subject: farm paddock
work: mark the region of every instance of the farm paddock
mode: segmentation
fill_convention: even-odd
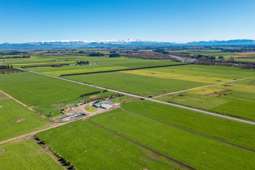
[[[8,170],[13,168],[26,169],[79,169],[141,169],[145,170],[154,169],[183,169],[204,169],[209,170],[222,169],[226,170],[241,169],[253,170],[255,158],[255,138],[253,125],[200,113],[193,110],[175,107],[152,101],[154,100],[171,102],[212,111],[237,117],[242,120],[254,118],[253,112],[254,70],[236,68],[232,67],[199,65],[175,65],[180,63],[163,60],[149,60],[120,57],[116,58],[77,56],[33,56],[29,58],[4,60],[5,64],[11,64],[16,68],[24,67],[24,71],[12,74],[0,74],[0,88],[5,94],[0,95],[0,121],[2,130],[0,134],[0,169]],[[122,93],[117,93],[109,89],[111,89],[139,95],[136,99]],[[78,61],[90,61],[85,65],[73,65]],[[83,82],[108,89],[84,85]],[[167,67],[161,67],[163,64],[172,65]],[[69,73],[69,76],[58,76]],[[63,121],[57,121],[60,117]],[[12,167],[14,160],[16,165]],[[116,103],[116,107],[111,107]]]
[[[75,167],[80,168],[84,167],[98,169],[106,168],[137,169],[141,168],[172,169],[174,165],[181,169],[194,169],[194,167],[201,169],[213,169],[224,166],[224,169],[232,169],[238,167],[247,167],[247,169],[252,169],[255,156],[252,150],[254,144],[250,138],[245,135],[242,137],[239,136],[239,141],[235,140],[235,135],[241,135],[242,132],[251,134],[254,127],[250,126],[242,127],[242,124],[215,119],[209,116],[200,115],[195,121],[191,118],[198,113],[186,112],[166,106],[162,106],[158,104],[138,102],[134,101],[125,105],[118,109],[111,112],[99,115],[87,120],[83,120],[55,129],[50,130],[39,134],[38,137],[45,142],[48,146],[71,162]],[[244,150],[242,146],[246,146],[246,141],[250,139],[251,149]],[[213,124],[206,129],[204,131],[201,124],[194,125],[199,122],[206,124]],[[189,115],[191,120],[188,126],[186,120],[181,120],[184,115]],[[228,133],[223,132],[219,133],[215,133],[215,127],[219,128],[216,132],[220,132],[222,128],[229,129]],[[232,129],[233,125],[240,130]],[[174,122],[179,119],[178,125]],[[171,117],[176,117],[173,122]],[[137,151],[138,147],[143,151]],[[214,159],[213,165],[210,159]],[[59,141],[66,141],[64,144]],[[215,159],[221,156],[221,159]],[[197,148],[195,150],[189,148]]]
[[[0,145],[0,169],[5,170],[25,170],[29,169],[38,170],[62,170],[63,168],[54,161],[48,154],[44,152],[45,151],[33,141],[27,140],[25,141],[17,142]]]
[[[26,72],[20,72],[20,73],[4,75],[0,75],[0,89],[8,93],[29,106],[33,107],[37,111],[49,117],[55,116],[60,114],[61,108],[70,103],[74,103],[84,99],[80,95],[84,94],[99,91],[96,89],[79,85],[64,81],[56,79],[38,75],[32,73]]]
[[[0,136],[0,140],[4,140],[36,130],[41,128],[47,125],[47,120],[25,106],[12,99],[8,96],[2,92],[0,91],[0,116],[1,114],[0,121],[0,127],[1,131]]]

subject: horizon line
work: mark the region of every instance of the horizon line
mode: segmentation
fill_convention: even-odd
[[[116,43],[121,42],[125,43],[132,42],[147,42],[164,43],[182,44],[184,44],[196,42],[210,42],[225,41],[242,40],[244,40],[255,41],[255,39],[251,38],[235,38],[231,39],[220,39],[202,40],[184,41],[175,41],[153,40],[146,40],[136,39],[118,40],[43,40],[33,41],[15,42],[0,42],[0,44],[17,44],[42,43],[58,43],[56,42],[63,43],[70,43],[74,42],[89,43]]]

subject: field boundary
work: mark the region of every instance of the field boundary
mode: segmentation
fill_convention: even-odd
[[[175,64],[159,65],[150,66],[140,67],[129,68],[117,69],[113,70],[97,71],[91,72],[75,73],[65,74],[61,74],[60,77],[72,76],[79,75],[88,75],[92,74],[107,73],[115,72],[126,71],[136,70],[147,69],[157,68],[168,67],[175,66],[190,65],[186,63],[181,63],[179,64]]]
[[[33,108],[22,102],[16,98],[14,97],[2,90],[0,90],[0,93],[4,94],[5,96],[19,104],[31,111],[35,112],[35,110]]]
[[[29,68],[44,67],[54,67],[52,68],[56,67],[59,67],[66,66],[74,63],[70,63],[66,62],[67,63],[62,62],[56,63],[58,62],[54,63],[42,64],[35,65],[37,64],[31,65],[33,64],[29,65],[25,65],[20,67],[23,68]]]
[[[45,142],[35,135],[34,137],[33,135],[33,138],[34,142],[38,145],[43,152],[46,152],[44,153],[50,156],[48,157],[51,157],[56,163],[57,164],[61,167],[66,170],[67,169],[74,170],[76,169],[73,164],[69,161],[66,160],[57,153],[51,149],[52,148],[45,143]]]

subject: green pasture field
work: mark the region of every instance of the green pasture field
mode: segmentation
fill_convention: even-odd
[[[14,137],[37,129],[47,124],[47,121],[38,114],[31,111],[4,95],[0,92],[0,127],[1,131],[0,136],[0,141],[6,139]]]
[[[144,76],[153,77],[164,79],[171,79],[186,80],[212,84],[213,83],[219,83],[232,80],[245,78],[248,77],[255,76],[255,72],[253,70],[237,68],[235,67],[218,66],[202,65],[184,65],[182,66],[177,66],[160,68],[148,69],[138,70],[128,71],[127,73],[136,75],[140,75]]]
[[[40,56],[34,55],[30,57],[32,58],[20,58],[4,59],[0,59],[0,63],[3,62],[1,63],[11,64],[16,67],[29,66],[33,65],[46,64],[52,64],[68,62],[72,63],[73,62],[77,60],[82,60],[84,57],[86,60],[86,57],[80,56]]]
[[[159,98],[161,100],[178,103],[207,110],[229,115],[239,117],[246,119],[255,120],[255,81],[254,77],[249,79],[240,81],[228,84],[221,85],[193,90],[186,92],[178,94],[166,96]]]
[[[65,66],[57,68],[49,67],[41,67],[28,69],[30,70],[43,73],[49,75],[54,76],[58,76],[66,74],[86,73],[91,72],[103,71],[116,70],[120,69],[124,69],[127,67],[119,66],[97,66],[90,65],[86,66]]]
[[[198,86],[204,85],[204,83],[195,82],[182,80],[170,79],[166,80],[166,79],[157,78],[145,76],[135,75],[123,72],[116,72],[112,73],[104,73],[89,75],[85,75],[69,76],[65,77],[65,78],[77,81],[84,82],[92,84],[95,84],[100,86],[109,88],[122,91],[129,92],[136,94],[147,96],[152,96],[164,93],[186,89]]]
[[[72,163],[76,169],[127,169],[148,170],[155,169],[160,170],[171,169],[176,170],[192,168],[202,170],[214,170],[218,169],[231,170],[239,169],[254,170],[255,154],[255,126],[157,103],[131,98],[127,96],[118,96],[111,101],[121,103],[121,107],[115,110],[95,116],[85,120],[81,120],[40,133],[36,135],[41,139],[56,153]],[[159,100],[176,103],[250,120],[255,120],[255,70],[234,67],[199,65],[182,65],[165,67],[83,75],[67,76],[63,78],[96,85],[143,96],[155,97]],[[67,105],[76,103],[86,99],[96,100],[102,97],[111,96],[112,92],[89,94],[100,90],[70,82],[29,72],[20,72],[8,74],[0,74],[0,90],[4,91],[36,111],[31,111],[14,100],[9,98],[0,92],[0,141],[15,137],[47,126],[49,122],[45,115],[50,117],[60,115],[60,110]],[[82,73],[171,64],[178,64],[169,60],[149,60],[121,57],[115,58],[79,56],[33,56],[27,59],[2,59],[0,63],[8,63],[18,67],[45,64],[68,63],[76,63],[76,61],[89,61],[91,65],[77,66],[73,65],[60,67],[34,67],[25,69],[53,76],[59,76],[63,74]],[[17,141],[0,145],[0,170],[24,169],[63,169],[41,147],[31,140],[22,139]],[[230,58],[238,53],[223,53],[217,50],[211,50],[201,52]],[[182,90],[187,90],[192,88],[196,89],[176,94],[159,97],[165,94]],[[247,54],[239,53],[237,59],[249,57],[254,54]],[[215,86],[202,87],[209,85]]]
[[[127,103],[120,109],[94,117],[86,121],[81,121],[74,123],[55,129],[50,130],[39,134],[39,137],[43,140],[56,152],[61,155],[74,164],[78,169],[81,167],[100,169],[107,167],[106,169],[142,169],[138,166],[133,165],[138,164],[147,169],[160,169],[160,160],[155,161],[161,156],[154,155],[150,160],[158,163],[157,166],[136,154],[132,153],[135,150],[128,148],[128,143],[138,147],[144,147],[160,154],[170,157],[196,169],[222,169],[226,170],[241,169],[245,169],[249,170],[254,168],[255,155],[254,151],[250,151],[239,146],[233,144],[237,143],[254,148],[254,141],[252,133],[254,132],[254,127],[230,121],[220,119],[196,113],[148,102],[136,102]],[[125,158],[124,163],[121,159]],[[146,164],[140,161],[148,162]],[[118,142],[123,140],[123,143]],[[147,151],[142,152],[147,154]]]
[[[59,170],[64,169],[59,165],[51,158],[47,154],[41,147],[32,141],[20,141],[22,142],[3,144],[5,145],[0,145],[0,169],[3,170],[55,170]]]
[[[177,64],[179,63],[168,60],[149,60],[132,58],[120,57],[116,58],[100,57],[87,57],[83,56],[85,57],[79,57],[83,60],[89,61],[90,63],[89,65],[79,66],[72,66],[52,67],[41,67],[31,68],[29,69],[34,71],[41,72],[42,72],[46,74],[57,76],[65,74],[82,73],[94,72],[99,71],[105,71],[122,69],[131,68],[144,67],[153,66],[157,66],[171,64]]]
[[[164,65],[171,64],[178,64],[170,60],[150,60],[134,58],[120,57],[115,58],[103,57],[74,56],[68,55],[66,56],[31,56],[31,58],[7,59],[0,59],[0,63],[11,64],[16,67],[26,67],[39,65],[54,64],[58,64],[67,63],[74,64],[78,61],[89,61],[90,63],[89,65],[77,66],[74,65],[58,67],[33,67],[28,69],[35,71],[42,72],[51,75],[58,76],[63,74],[78,73],[82,73],[100,71],[117,70],[119,69],[132,68],[150,66]]]
[[[7,74],[0,74],[0,89],[8,93],[24,103],[32,107],[36,110],[48,116],[53,116],[59,114],[60,108],[67,104],[81,100],[80,95],[98,91],[97,89],[92,88],[72,83],[65,81],[47,77],[27,72],[19,72],[21,73]]]
[[[185,65],[183,66],[173,66],[161,68],[146,69],[138,70],[126,71],[110,73],[87,75],[68,76],[64,78],[66,78],[78,81],[99,85],[101,86],[118,90],[146,96],[153,96],[157,95],[191,88],[210,84],[226,82],[247,77],[255,75],[253,71],[236,68],[225,67],[219,66],[211,66],[189,65]]]
[[[76,123],[67,125],[63,127],[48,131],[39,135],[55,152],[63,156],[67,160],[71,162],[77,169],[91,169],[95,170],[108,169],[117,169],[125,170],[133,169],[131,170],[146,169],[177,169],[183,169],[177,165],[173,162],[143,147],[128,141],[117,135],[115,135],[88,122],[81,121]],[[64,141],[66,142],[59,142]]]
[[[161,104],[144,101],[140,101],[136,100],[137,101],[130,102],[130,101],[126,104],[122,105],[122,111],[125,112],[141,115],[167,125],[184,130],[188,131],[192,133],[213,139],[218,141],[225,142],[230,144],[240,146],[254,151],[255,145],[255,137],[253,134],[255,127],[253,126],[218,118],[195,112],[177,108]]]

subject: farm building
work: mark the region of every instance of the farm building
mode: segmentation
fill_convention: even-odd
[[[68,121],[69,121],[81,118],[81,117],[86,116],[86,113],[80,112],[81,113],[76,113],[62,117],[61,119],[63,122]]]
[[[109,101],[96,101],[93,103],[93,107],[98,108],[107,109],[111,109],[113,106],[112,102],[108,100]]]

